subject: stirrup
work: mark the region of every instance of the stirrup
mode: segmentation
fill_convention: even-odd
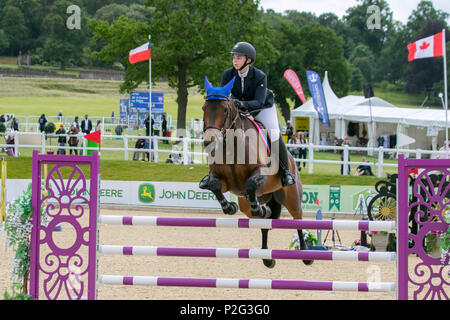
[[[210,175],[208,174],[200,181],[199,186],[200,189],[207,189],[207,188],[209,184],[210,179]]]
[[[281,180],[283,187],[293,185],[296,183],[294,177],[289,170],[282,170],[281,175]]]

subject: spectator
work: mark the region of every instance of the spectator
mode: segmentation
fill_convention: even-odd
[[[450,152],[450,141],[445,141],[444,145],[438,150],[444,152],[448,150],[449,150],[449,154]],[[438,159],[447,159],[447,154],[439,154],[435,157]]]
[[[41,134],[43,132],[46,124],[48,122],[45,116],[45,114],[42,114],[39,119],[38,121]]]
[[[289,147],[288,149],[291,154],[292,154],[295,159],[298,159],[299,153],[299,151],[297,147]],[[289,144],[295,145],[299,143],[296,135],[295,132],[294,132],[291,137],[288,141],[288,145]]]
[[[286,133],[288,140],[289,142],[289,140],[292,136],[294,132],[294,129],[291,124],[290,120],[287,121],[287,126]]]
[[[140,157],[141,154],[142,156],[142,161],[145,161],[145,152],[139,151],[135,151],[133,155],[133,160],[138,161]],[[141,138],[140,138],[136,141],[135,148],[136,149],[144,149],[145,145],[145,139]],[[139,136],[141,135],[140,133]]]
[[[19,126],[19,123],[14,116],[11,121],[10,128],[14,131],[19,131],[18,124]]]
[[[298,144],[305,145],[309,144],[308,143],[308,141],[305,137],[304,132],[299,132],[298,140]],[[299,150],[299,159],[307,159],[307,147],[300,147]],[[306,162],[303,162],[303,168],[306,168]],[[300,165],[302,164],[300,162],[299,164],[299,171],[301,171]]]
[[[81,131],[86,134],[89,134],[91,132],[92,128],[92,124],[91,120],[88,119],[88,115],[86,113],[85,118],[81,123]]]
[[[80,130],[79,118],[80,117],[76,116],[75,117],[73,124],[74,125],[76,129]]]
[[[6,144],[10,145],[14,145],[15,143],[14,135],[8,135],[6,139]],[[12,148],[7,148],[7,155],[10,156],[15,156],[15,148],[11,147]]]
[[[166,117],[163,113],[162,118],[162,136],[165,137],[167,136],[167,122]],[[164,145],[169,143],[168,140],[163,140]]]
[[[74,155],[78,155],[78,150],[73,148],[76,148],[78,144],[78,138],[75,136],[70,136],[68,142],[69,146],[72,147],[70,150],[70,155],[72,155],[72,151],[74,151]],[[76,126],[72,124],[69,131],[68,130],[68,135],[78,135],[79,131],[79,129],[75,127]]]
[[[111,120],[114,125],[115,122],[115,115],[114,111],[112,111],[111,116]]]
[[[64,147],[66,143],[66,136],[59,136],[58,139],[58,147],[62,147],[60,146]],[[56,132],[57,135],[65,135],[66,133],[65,129],[63,124],[60,124],[60,127]],[[58,154],[63,155],[67,154],[66,153],[65,149],[59,148],[58,148],[57,153]]]
[[[152,117],[151,122],[151,127],[149,124],[149,117],[148,115],[146,119],[145,119],[146,135],[147,136],[152,136],[153,128],[154,124],[154,120]]]
[[[115,132],[117,136],[122,135],[123,131],[123,128],[121,124],[118,124],[115,129]]]
[[[4,114],[3,113],[0,117],[0,123],[5,123],[6,121]]]
[[[350,146],[349,140],[350,139],[346,136],[344,140],[340,139],[336,139],[335,142],[335,146],[342,146],[346,145]],[[335,150],[335,153],[340,153],[340,161],[343,162],[344,160],[344,150]],[[344,173],[344,166],[342,163],[340,171],[341,175],[345,174]],[[348,174],[350,174],[351,170],[351,168],[349,164],[348,166]],[[350,153],[348,156],[348,161],[350,161]]]
[[[358,166],[354,175],[357,176],[365,175],[369,176],[373,176],[373,174],[370,166],[368,165],[362,165]],[[364,156],[362,159],[362,162],[367,163],[367,160]]]
[[[63,116],[61,111],[59,112],[57,118],[58,116],[58,122],[62,122],[62,116]]]
[[[96,126],[95,131],[102,130],[102,120],[98,120]]]

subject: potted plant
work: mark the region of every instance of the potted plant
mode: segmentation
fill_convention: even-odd
[[[443,233],[435,230],[431,230],[433,231],[429,233],[425,236],[425,240],[424,249],[427,254],[434,258],[437,258],[441,256],[441,235],[443,235]]]
[[[303,236],[306,243],[308,247],[314,246],[317,245],[317,238],[308,230],[302,230]],[[301,250],[298,234],[297,232],[296,232],[293,237],[291,242],[289,246],[289,249]]]
[[[387,249],[389,242],[389,236],[388,232],[384,231],[374,231],[368,234],[371,236],[371,249],[374,251],[387,251]]]
[[[15,254],[13,259],[11,272],[12,294],[5,291],[3,295],[3,299],[8,300],[22,300],[31,299],[27,292],[28,287],[30,262],[30,238],[32,226],[31,191],[31,183],[25,192],[13,202],[8,210],[5,226],[6,233],[8,242],[8,246],[13,247]],[[41,207],[41,223],[45,226],[48,222],[48,218]]]

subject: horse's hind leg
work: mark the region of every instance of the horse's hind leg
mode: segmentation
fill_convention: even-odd
[[[233,215],[237,212],[239,208],[235,202],[229,202],[225,197],[222,191],[222,186],[219,180],[215,177],[211,176],[209,179],[208,184],[205,188],[209,190],[214,193],[220,204],[224,213],[228,215]]]
[[[271,230],[269,229],[261,229],[262,237],[262,249],[268,249],[268,232]],[[270,268],[274,268],[276,263],[276,260],[272,259],[263,259],[263,262],[266,267]]]
[[[301,186],[294,185],[282,189],[274,193],[275,199],[280,203],[284,205],[294,219],[302,219],[301,196]],[[299,238],[300,246],[300,250],[308,250],[308,247],[304,238],[302,229],[298,229],[297,232]],[[314,260],[303,260],[304,265],[311,265]]]
[[[241,197],[239,197],[238,200],[240,210],[249,218],[253,218],[251,211],[251,205],[247,198]],[[271,229],[261,229],[262,237],[262,249],[268,249],[268,233]],[[265,266],[269,268],[273,268],[275,265],[275,260],[271,259],[263,259],[263,262]],[[269,204],[272,200],[273,202],[273,199],[269,201]]]

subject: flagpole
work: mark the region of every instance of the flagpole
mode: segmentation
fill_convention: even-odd
[[[444,89],[445,101],[446,121],[446,143],[445,141],[446,149],[446,153],[447,151],[446,158],[448,159],[449,152],[448,145],[448,90],[447,71],[447,67],[446,46],[446,29],[443,29],[443,54],[444,74]]]
[[[150,55],[149,64],[149,134],[151,138],[153,130],[152,125],[152,110],[151,112],[152,106],[152,93],[151,74],[151,57]],[[151,147],[152,145],[152,140],[150,137],[149,144],[149,148],[151,151],[149,151],[149,162],[152,162],[152,150],[153,151]],[[151,49],[151,36],[149,33],[149,46]]]

